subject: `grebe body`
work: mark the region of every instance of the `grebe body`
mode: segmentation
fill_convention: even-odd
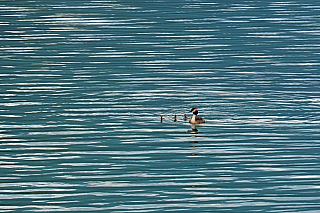
[[[198,117],[197,114],[198,114],[198,110],[195,108],[193,108],[189,111],[194,113],[193,114],[193,115],[189,122],[190,123],[194,124],[198,124],[205,123],[205,121],[202,117]]]

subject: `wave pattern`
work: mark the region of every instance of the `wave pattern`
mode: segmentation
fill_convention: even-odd
[[[66,212],[70,211],[109,212],[204,212],[229,211],[240,212],[316,212],[319,208],[319,152],[320,88],[319,3],[315,1],[304,3],[292,1],[245,1],[240,3],[197,1],[148,1],[144,2],[120,1],[85,1],[33,2],[35,1],[0,1],[1,32],[0,37],[0,86],[0,166],[1,170],[0,195],[2,212]],[[195,131],[181,118],[194,106],[207,121]],[[178,114],[178,121],[174,123],[171,117]],[[160,124],[160,114],[167,118]]]

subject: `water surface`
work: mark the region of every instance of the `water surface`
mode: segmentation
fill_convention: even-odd
[[[85,0],[81,1],[0,1],[0,55],[1,59],[0,114],[0,165],[1,173],[0,188],[1,212],[170,212],[317,212],[320,207],[319,136],[320,81],[319,62],[320,6],[318,2],[272,1],[215,2],[202,0],[196,1],[102,1]],[[196,131],[181,118],[196,106],[200,115],[206,119],[206,123],[198,126]],[[178,117],[177,123],[172,120],[175,113]],[[161,124],[160,114],[166,118]]]

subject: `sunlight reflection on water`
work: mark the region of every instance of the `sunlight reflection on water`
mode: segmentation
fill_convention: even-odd
[[[102,2],[90,1],[78,2],[35,3],[27,0],[22,6],[19,1],[1,2],[0,12],[2,32],[0,39],[1,73],[0,128],[2,180],[0,186],[0,197],[4,204],[0,209],[4,211],[86,211],[135,212],[172,211],[178,212],[233,211],[243,212],[264,211],[316,212],[319,208],[318,184],[319,112],[319,51],[318,2],[299,3],[289,1],[275,2],[212,3],[200,1],[153,2]],[[197,107],[207,123],[195,126],[182,118],[193,107]],[[161,114],[165,119],[161,123]]]

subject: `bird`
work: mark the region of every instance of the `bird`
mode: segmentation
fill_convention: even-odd
[[[175,113],[174,117],[171,118],[174,120],[175,123],[177,120],[177,115]]]
[[[184,120],[186,121],[191,118],[185,114],[184,115]]]
[[[197,114],[198,114],[198,110],[195,108],[193,108],[189,111],[194,113],[193,114],[193,115],[189,122],[190,123],[194,124],[198,124],[205,123],[205,121],[202,117],[198,117]]]
[[[165,118],[161,115],[161,124]]]

